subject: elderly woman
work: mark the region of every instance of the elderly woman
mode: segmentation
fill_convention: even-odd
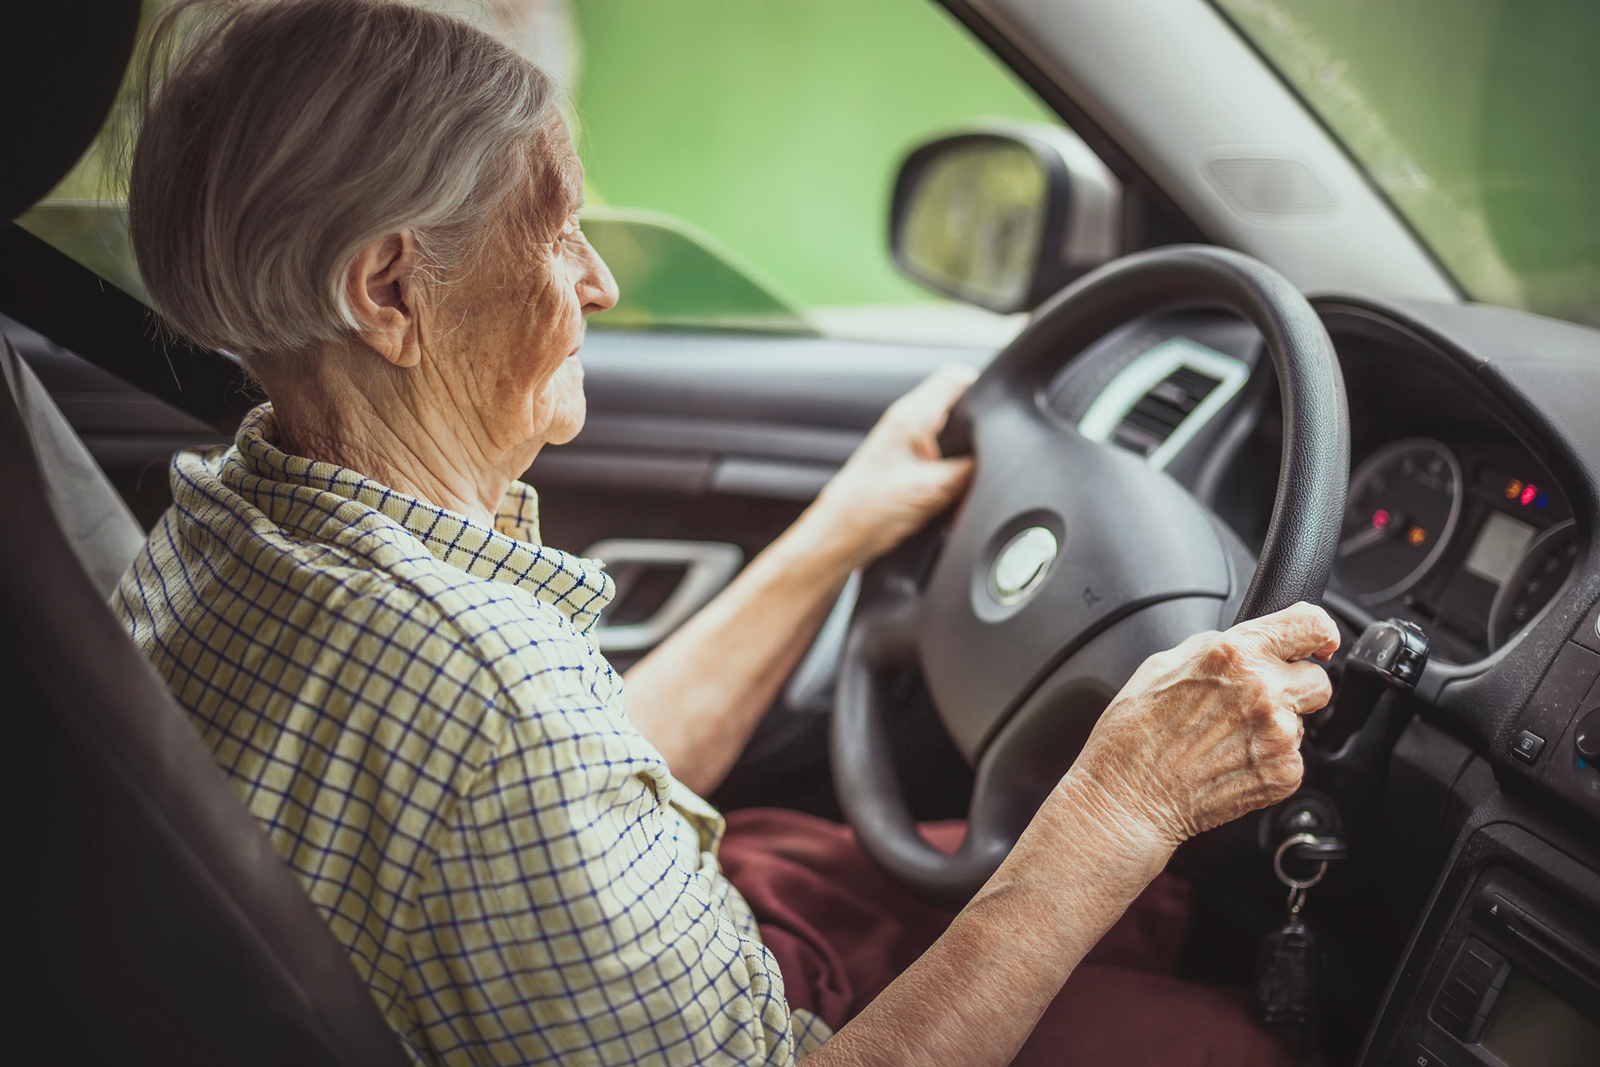
[[[761,885],[762,925],[718,863],[725,821],[698,796],[720,781],[848,575],[960,496],[969,461],[939,458],[934,437],[968,376],[941,372],[894,406],[816,502],[714,602],[621,681],[586,636],[614,589],[600,565],[539,544],[535,494],[518,480],[545,444],[570,441],[585,420],[579,350],[586,316],[614,305],[616,285],[578,226],[583,174],[545,76],[467,24],[384,0],[169,5],[153,30],[148,101],[128,190],[131,232],[143,279],[167,324],[194,342],[238,353],[267,395],[227,449],[175,458],[173,504],[115,596],[121,619],[165,677],[419,1063],[859,1063],[1004,1064],[1022,1049],[1030,1062],[1269,1062],[1283,1055],[1229,997],[1166,976],[1183,908],[1167,894],[1167,962],[1140,968],[1101,940],[1190,835],[1287,795],[1299,780],[1299,716],[1326,703],[1326,676],[1305,657],[1330,654],[1338,638],[1327,616],[1305,605],[1153,656],[1107,710],[1086,747],[994,878],[965,909],[921,935],[867,930],[839,900],[865,901],[888,927],[903,898],[859,860],[837,860],[846,830],[779,818],[798,897],[785,905],[783,877]],[[786,908],[839,942],[776,954]],[[859,965],[884,974],[867,1004],[829,996]]]

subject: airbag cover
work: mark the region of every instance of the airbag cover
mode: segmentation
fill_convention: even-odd
[[[959,750],[972,761],[1009,714],[1058,663],[1112,622],[1154,602],[1196,595],[1224,598],[1230,593],[1230,570],[1207,513],[1180,484],[1125,450],[1089,441],[1037,405],[972,395],[976,480],[954,522],[920,608],[919,659],[936,706]],[[1040,564],[1045,574],[1020,596],[1008,597],[996,585],[1035,561],[1009,558],[1029,545],[1043,557],[1044,535],[1018,536],[1040,527],[1057,542],[1054,557]],[[1017,544],[1003,563],[1000,554]]]

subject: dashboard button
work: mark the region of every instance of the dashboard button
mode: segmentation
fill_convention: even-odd
[[[1587,762],[1593,763],[1600,759],[1600,708],[1592,709],[1580,722],[1574,737],[1575,746],[1580,756]]]
[[[1445,1061],[1426,1046],[1417,1042],[1410,1053],[1404,1054],[1395,1060],[1397,1067],[1444,1067]]]
[[[1536,761],[1545,744],[1545,739],[1529,730],[1523,730],[1517,737],[1512,746],[1512,754],[1525,763],[1531,764]]]
[[[1558,653],[1519,719],[1516,729],[1529,731],[1539,738],[1549,739],[1566,738],[1580,708],[1587,710],[1586,696],[1600,679],[1600,655],[1572,642],[1567,642]],[[1515,754],[1518,739],[1513,735],[1511,747]],[[1531,758],[1518,761],[1531,766],[1534,762]]]

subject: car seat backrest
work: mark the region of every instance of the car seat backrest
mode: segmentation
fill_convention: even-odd
[[[9,344],[0,355],[0,366],[32,448],[51,510],[91,582],[104,599],[109,597],[145,542],[143,530],[30,367]]]
[[[83,445],[30,392],[37,386],[8,342],[0,344],[0,663],[9,766],[1,776],[7,796],[7,967],[13,978],[7,1045],[14,1055],[33,1044],[39,1052],[20,1063],[402,1065],[410,1061],[350,961],[153,669],[116,620],[65,535],[39,468],[40,452],[66,458],[80,483],[100,488],[81,466]],[[42,445],[29,428],[46,426]]]

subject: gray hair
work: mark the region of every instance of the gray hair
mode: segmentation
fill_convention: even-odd
[[[182,0],[155,15],[139,70],[142,81],[140,127],[129,170],[128,204],[131,245],[152,303],[174,332],[199,345],[238,353],[253,370],[262,360],[351,336],[361,325],[345,295],[344,274],[360,248],[391,233],[412,232],[431,278],[441,279],[477,250],[518,193],[543,184],[536,139],[553,114],[556,87],[536,66],[493,37],[456,18],[387,0]]]

